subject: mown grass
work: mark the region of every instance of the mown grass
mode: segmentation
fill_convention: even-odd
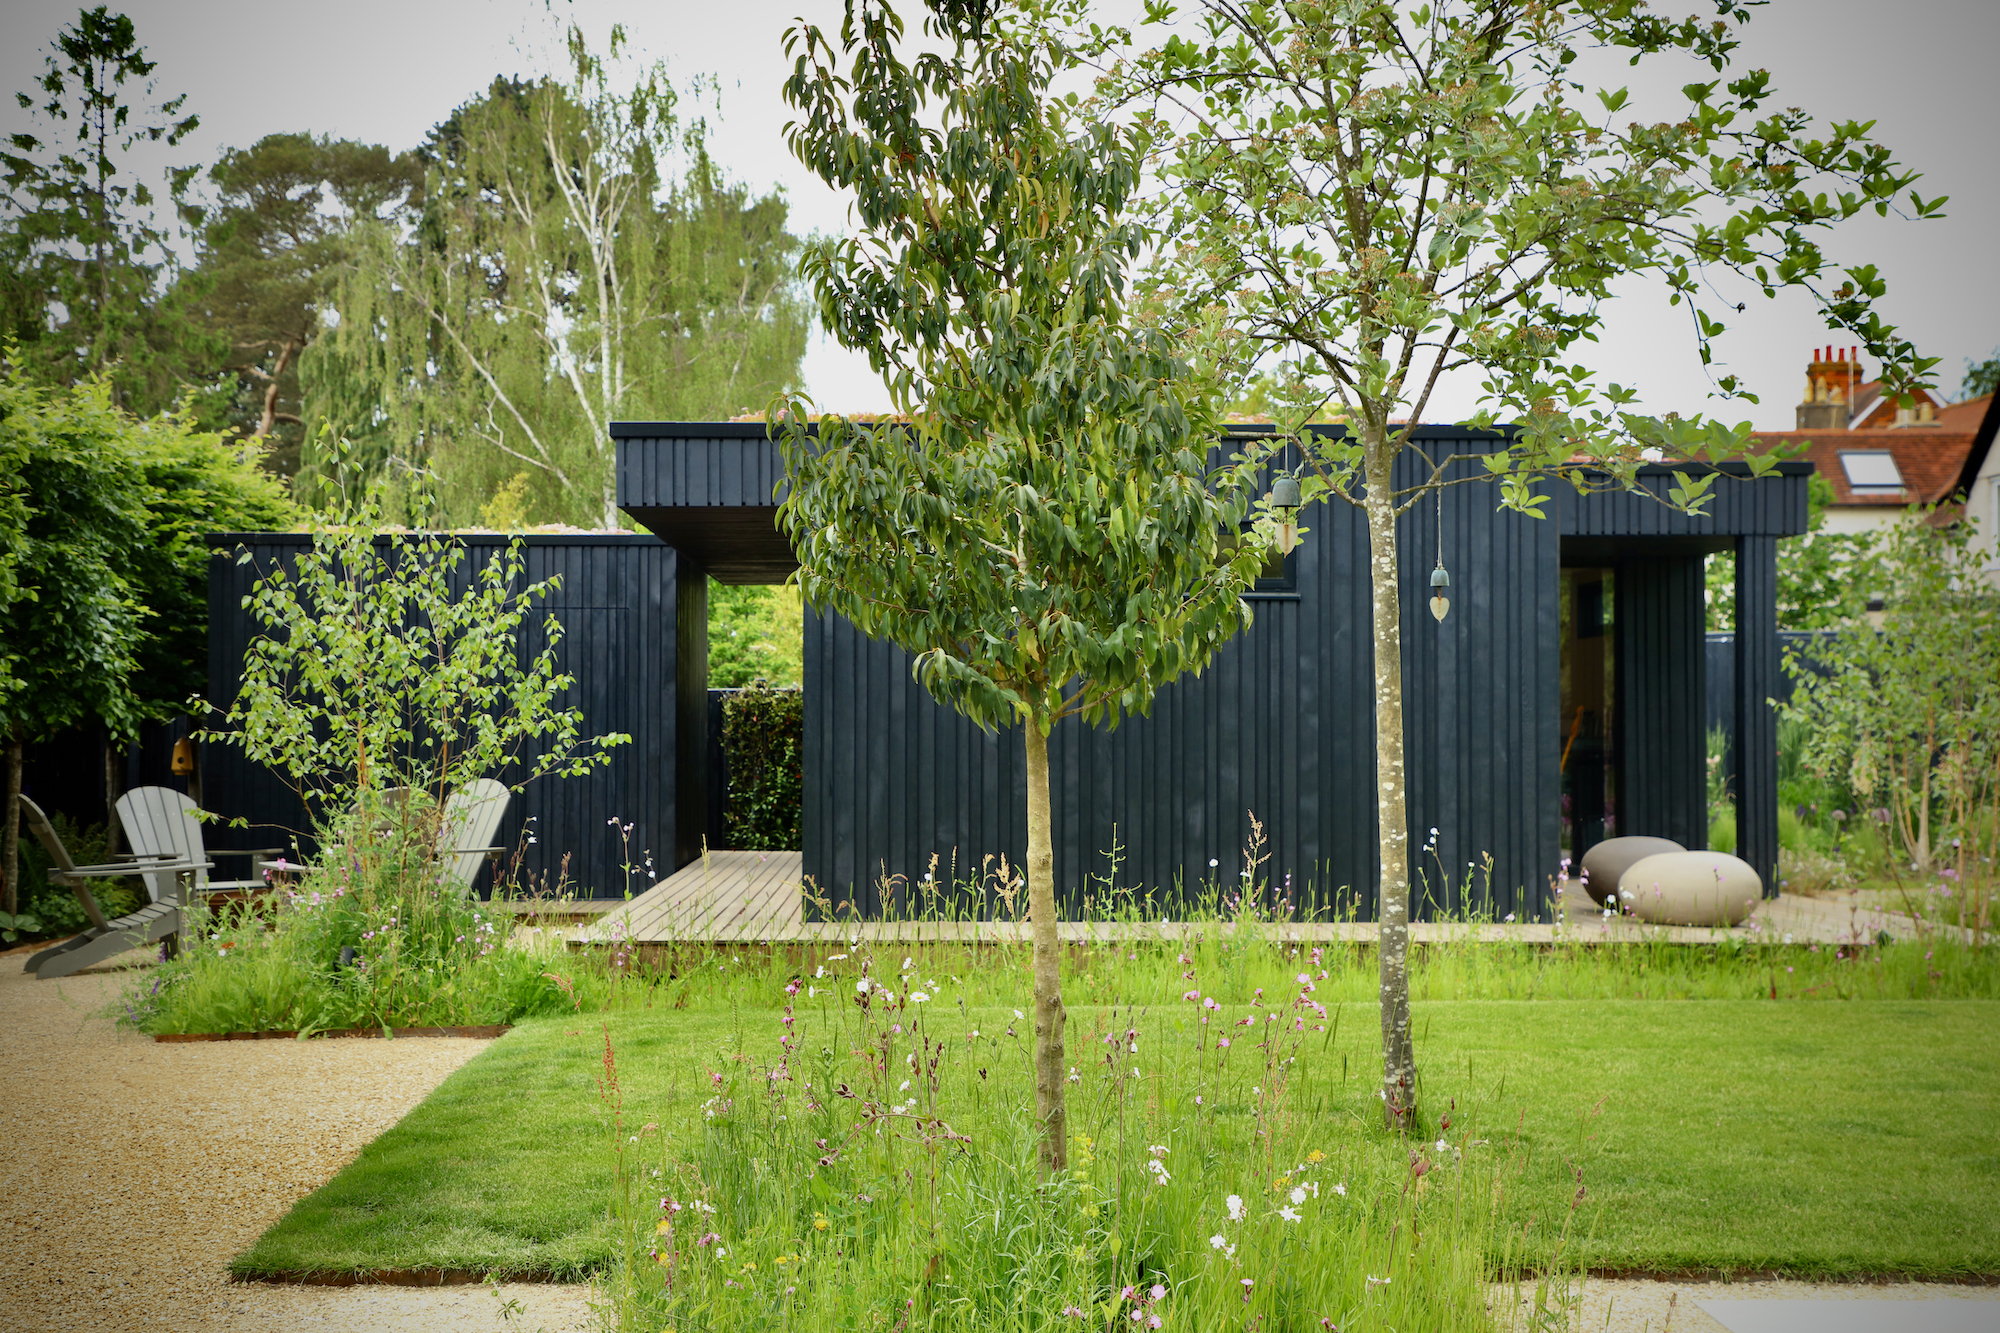
[[[1710,1269],[1944,1277],[2000,1273],[1999,1004],[1981,1000],[1770,1001],[1428,1000],[1417,1008],[1426,1144],[1393,1142],[1378,1129],[1376,1016],[1371,1004],[1339,999],[1330,974],[1315,997],[1329,1008],[1327,1031],[1296,1033],[1283,1108],[1250,1113],[1276,1053],[1223,1063],[1213,1041],[1247,1006],[1233,995],[1206,1029],[1195,1005],[1172,999],[1135,1011],[1072,1007],[1071,1061],[1098,1078],[1096,1030],[1135,1026],[1152,1079],[1079,1085],[1073,1130],[1103,1129],[1113,1111],[1131,1115],[1130,1131],[1179,1133],[1168,1160],[1188,1190],[1173,1245],[1209,1234],[1226,1194],[1257,1173],[1255,1135],[1229,1150],[1230,1133],[1268,1130],[1303,1154],[1308,1143],[1371,1195],[1377,1248],[1410,1184],[1408,1157],[1441,1135],[1500,1197],[1495,1221],[1439,1229],[1481,1249],[1481,1266],[1565,1264],[1652,1271]],[[806,1140],[807,1093],[772,1102],[782,995],[755,1006],[735,979],[690,1007],[534,1020],[494,1044],[234,1262],[236,1272],[464,1267],[574,1277],[631,1267],[633,1237],[654,1245],[654,1191],[736,1208],[726,1229],[741,1263],[807,1253],[814,1209],[801,1172],[777,1194],[756,1161],[782,1162]],[[958,1069],[930,1103],[980,1151],[1021,1156],[1026,1032],[1007,1009],[956,1005],[948,982],[920,1017]],[[872,1049],[887,1015],[866,1018],[822,994],[800,999],[797,1050],[850,1062]],[[712,1264],[674,1295],[729,1323],[722,1301],[745,1299]],[[1109,1201],[1143,1194],[1143,1154],[1120,1139],[1128,1159],[1095,1185]],[[915,1151],[868,1167],[916,1210]],[[603,1093],[607,1032],[622,1093],[622,1131],[614,1132]],[[908,1261],[932,1241],[908,1241],[875,1297],[917,1281]],[[625,1187],[640,1213],[614,1208],[614,1142],[623,1150]],[[674,1314],[655,1282],[632,1307],[662,1321]],[[1201,1111],[1188,1101],[1200,1085],[1213,1094]],[[714,1097],[742,1105],[714,1120]]]

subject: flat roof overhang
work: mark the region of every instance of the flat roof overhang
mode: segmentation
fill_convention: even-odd
[[[613,422],[609,432],[616,444],[619,508],[723,584],[780,584],[799,566],[796,556],[777,522],[778,506],[784,495],[784,472],[778,447],[761,422]]]
[[[787,491],[780,449],[763,422],[614,422],[609,433],[616,443],[619,508],[725,585],[782,583],[799,565],[789,541],[777,525],[778,507]],[[1785,460],[1762,481],[1752,481],[1746,464],[1652,464],[1640,467],[1635,481],[1645,495],[1619,491],[1582,495],[1553,478],[1550,484],[1565,563],[1599,563],[1641,554],[1706,553],[1731,549],[1740,536],[1790,536],[1806,531],[1806,481],[1813,469],[1809,461]],[[1702,515],[1680,514],[1661,501],[1679,471],[1723,473]],[[1481,443],[1505,439],[1505,434],[1458,427],[1422,427],[1414,435],[1420,441]],[[1231,435],[1255,436],[1259,427],[1231,427]]]
[[[781,584],[799,565],[788,539],[777,525],[777,507],[664,507],[621,505],[621,510],[724,585]]]

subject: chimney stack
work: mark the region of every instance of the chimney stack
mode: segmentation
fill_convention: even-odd
[[[1846,429],[1850,421],[1853,403],[1862,381],[1858,347],[1838,348],[1829,345],[1823,349],[1816,349],[1807,370],[1807,384],[1804,400],[1796,407],[1796,428],[1800,430],[1827,429]]]

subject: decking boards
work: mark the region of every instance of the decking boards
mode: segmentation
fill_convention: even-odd
[[[643,946],[675,944],[805,944],[863,940],[875,943],[1029,943],[1030,926],[1012,921],[805,921],[802,909],[802,857],[798,851],[712,851],[576,935],[581,942]],[[1573,883],[1565,889],[1560,923],[1417,922],[1410,929],[1417,943],[1468,941],[1533,943],[1654,941],[1707,945],[1732,937],[1803,943],[1871,940],[1882,929],[1901,939],[1916,935],[1915,924],[1898,914],[1789,895],[1761,903],[1748,924],[1734,929],[1648,926],[1626,917],[1608,919]],[[1240,924],[1094,921],[1058,923],[1060,936],[1069,944],[1180,940],[1195,934],[1226,935],[1255,931],[1266,938],[1303,944],[1372,941],[1378,930],[1373,922],[1265,922]]]
[[[640,944],[692,941],[735,943],[793,938],[803,925],[800,889],[802,860],[798,851],[744,851],[722,850],[708,853],[606,917],[590,934],[598,939],[624,938]]]

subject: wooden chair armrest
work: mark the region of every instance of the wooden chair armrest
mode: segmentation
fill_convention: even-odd
[[[88,866],[72,867],[66,870],[52,870],[48,872],[50,878],[64,879],[114,878],[153,873],[178,873],[195,870],[205,870],[213,867],[213,863],[208,861],[177,860],[157,861],[147,860]]]
[[[208,847],[203,850],[210,857],[221,856],[276,857],[281,855],[288,849],[280,847],[245,849],[232,849]]]

